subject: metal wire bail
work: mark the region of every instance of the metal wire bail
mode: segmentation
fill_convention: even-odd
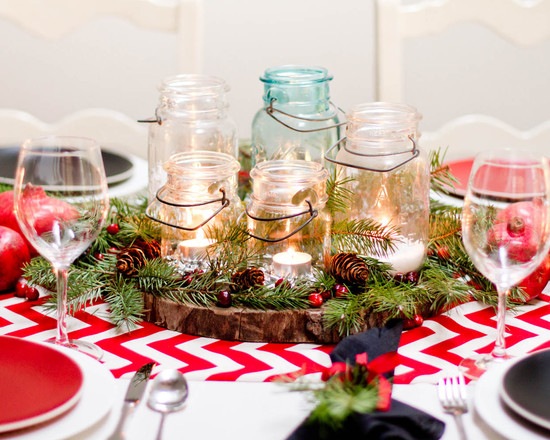
[[[328,117],[322,118],[309,118],[297,116],[283,111],[275,108],[273,105],[277,100],[276,98],[271,98],[269,105],[265,109],[266,113],[276,121],[282,125],[294,131],[303,133],[316,132],[327,130],[345,125],[346,122],[337,123],[329,126],[312,129],[300,129],[292,126],[284,122],[275,115],[275,113],[279,113],[287,117],[299,120],[310,122],[322,122],[330,120],[334,118],[335,114],[339,111],[343,114],[346,114],[343,110],[330,101],[330,105],[336,110],[333,110],[333,115]]]
[[[221,206],[208,218],[197,226],[191,227],[186,227],[164,221],[152,215],[150,211],[152,204],[147,207],[145,214],[148,218],[164,225],[187,231],[196,231],[205,225],[226,207],[230,205],[230,200],[226,198],[226,193],[224,188],[218,189],[222,193],[222,197],[210,201],[193,204],[185,204],[169,202],[162,198],[161,195],[165,187],[156,192],[156,199],[162,204],[175,207],[190,208],[202,206],[219,202],[221,202]]]
[[[338,165],[351,167],[363,170],[377,172],[390,172],[404,165],[417,157],[419,153],[416,142],[412,136],[413,135],[407,135],[412,144],[412,148],[410,149],[395,152],[372,154],[358,153],[358,152],[349,150],[346,145],[347,137],[344,137],[340,139],[326,151],[324,156],[325,160]],[[351,155],[365,157],[377,157],[394,156],[407,153],[412,155],[391,168],[383,169],[372,168],[361,166],[355,163],[347,163],[339,161],[337,159],[329,157],[332,151],[342,143],[343,143],[343,149]]]
[[[278,221],[297,217],[302,215],[309,214],[310,216],[304,223],[291,232],[285,236],[280,238],[274,239],[264,237],[260,237],[253,234],[248,231],[247,230],[247,234],[251,237],[259,240],[264,242],[273,243],[280,242],[285,240],[291,237],[300,231],[308,225],[314,218],[318,216],[318,211],[313,208],[311,203],[309,200],[305,200],[305,202],[308,206],[307,210],[299,213],[273,218],[267,218],[257,217],[250,214],[247,206],[246,211],[247,216],[256,221],[265,222]]]

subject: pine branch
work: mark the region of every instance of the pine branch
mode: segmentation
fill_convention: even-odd
[[[396,228],[385,226],[371,219],[362,219],[360,220],[343,220],[333,224],[332,233],[333,246],[337,253],[343,250],[357,253],[361,255],[376,255],[380,257],[386,256],[396,248],[392,241],[398,232]]]
[[[449,194],[449,189],[454,188],[458,181],[452,174],[448,165],[443,165],[444,157],[446,153],[446,149],[442,154],[441,149],[431,150],[429,155],[431,179],[431,188],[433,191],[445,194]]]
[[[137,324],[141,321],[144,314],[144,305],[142,292],[129,280],[118,275],[105,289],[105,301],[110,305],[110,316],[115,325],[120,326],[125,326],[129,332],[136,328]]]
[[[254,289],[251,288],[233,296],[235,305],[256,309],[265,310],[305,309],[309,307],[308,295],[312,290],[311,285],[307,282],[302,282],[294,286],[289,286],[284,282],[275,287],[261,286]]]
[[[327,181],[327,190],[328,200],[326,206],[329,210],[332,216],[339,212],[346,212],[354,196],[353,192],[345,185],[355,180],[351,177],[340,179],[335,168],[334,167]]]

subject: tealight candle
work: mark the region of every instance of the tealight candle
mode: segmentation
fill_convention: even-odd
[[[426,253],[426,249],[423,243],[417,241],[403,240],[405,241],[396,240],[394,252],[383,258],[380,258],[381,261],[391,264],[393,269],[389,272],[393,274],[400,273],[406,273],[412,271],[418,270],[424,261]]]
[[[287,251],[278,253],[273,256],[272,267],[273,273],[281,277],[285,276],[296,277],[308,274],[311,270],[311,265],[312,257],[310,254],[303,252],[297,252],[291,249]]]
[[[182,257],[183,258],[189,260],[199,260],[204,258],[206,254],[206,249],[211,245],[215,243],[215,240],[210,239],[202,237],[191,239],[181,241],[178,245],[178,249]]]

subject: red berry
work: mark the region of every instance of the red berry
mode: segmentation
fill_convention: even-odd
[[[104,254],[100,253],[101,252],[96,252],[94,255],[94,256],[96,259],[101,261],[105,259]]]
[[[38,300],[39,296],[39,292],[37,288],[34,287],[29,285],[26,294],[26,299],[29,301],[34,301]]]
[[[394,274],[393,277],[396,282],[401,283],[405,281],[405,275],[403,273],[399,272],[398,272]]]
[[[320,293],[324,301],[328,301],[332,296],[332,292],[329,290],[325,290],[321,292]]]
[[[404,277],[407,282],[411,284],[417,284],[419,280],[419,273],[415,271],[409,271],[411,272],[407,272]]]
[[[119,249],[116,247],[113,246],[111,247],[106,251],[110,254],[115,254],[119,253]]]
[[[444,245],[437,247],[437,255],[440,259],[444,260],[448,260],[450,258],[450,254],[448,246]]]
[[[308,297],[309,302],[312,307],[316,307],[317,308],[322,306],[324,301],[322,295],[318,293],[310,293]]]
[[[217,305],[220,307],[227,308],[231,306],[232,304],[232,296],[230,292],[226,290],[222,290],[217,293]]]
[[[275,287],[277,287],[281,286],[281,289],[290,289],[292,286],[290,282],[287,279],[283,278],[279,278],[275,283]]]
[[[341,284],[335,284],[334,289],[334,296],[338,298],[346,296],[348,293],[349,295],[349,290],[345,285]]]
[[[106,228],[107,232],[112,235],[116,235],[120,230],[120,228],[119,224],[113,223],[111,224],[109,224]]]
[[[28,286],[27,281],[23,278],[19,278],[17,282],[16,281],[14,296],[21,298],[25,298],[26,296],[26,290]]]
[[[407,330],[418,327],[422,325],[424,320],[422,316],[423,315],[417,314],[412,318],[406,319],[404,319],[403,324],[403,330]]]

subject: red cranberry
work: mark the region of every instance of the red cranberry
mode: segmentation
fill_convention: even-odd
[[[119,224],[113,223],[111,224],[109,224],[106,228],[107,232],[112,235],[116,235],[120,230],[120,228]]]
[[[312,307],[314,307],[318,308],[322,306],[324,301],[322,295],[318,293],[310,293],[308,297],[309,302]]]
[[[349,290],[345,285],[341,284],[335,284],[334,289],[334,293],[337,298],[343,297],[349,294]]]
[[[423,315],[417,314],[412,317],[414,318],[404,319],[403,324],[403,330],[407,330],[418,327],[422,325],[424,320],[422,316]]]
[[[275,283],[275,287],[281,287],[281,289],[290,289],[292,286],[290,282],[287,279],[283,278],[279,278]]]
[[[217,304],[219,307],[228,308],[232,305],[232,296],[230,292],[226,290],[222,290],[217,293]]]
[[[399,272],[393,275],[394,280],[399,283],[401,283],[405,281],[405,275],[403,273]]]
[[[417,284],[419,280],[419,273],[415,271],[409,271],[411,272],[407,272],[404,277],[406,281],[407,282],[411,284]]]
[[[37,288],[29,285],[26,294],[26,299],[29,301],[35,301],[39,299],[39,292]]]
[[[14,296],[21,298],[25,298],[26,296],[26,291],[28,287],[27,281],[23,278],[20,278],[16,283],[15,289]]]
[[[332,296],[332,292],[329,290],[324,290],[320,292],[320,294],[322,297],[324,301],[328,301]]]

